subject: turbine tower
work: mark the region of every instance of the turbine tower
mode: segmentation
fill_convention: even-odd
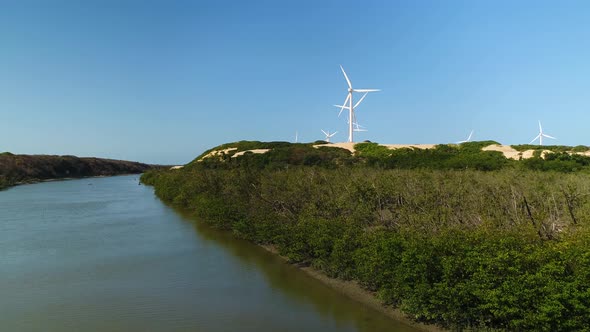
[[[355,130],[353,126],[356,121],[354,113],[354,109],[359,105],[369,92],[376,92],[381,90],[375,89],[353,89],[351,82],[348,77],[342,66],[340,66],[348,85],[348,94],[343,105],[335,105],[341,107],[339,115],[341,114],[344,109],[348,109],[349,113],[349,117],[348,121],[349,127],[349,133],[348,142],[353,142],[353,132],[359,130]],[[353,92],[365,93],[357,103],[353,105]]]
[[[470,142],[473,134],[475,132],[472,130],[469,135],[467,139],[462,141],[457,142],[457,144],[466,143],[466,142]]]
[[[539,133],[529,144],[532,144],[535,140],[539,139],[539,145],[542,145],[543,137],[546,137],[552,139],[556,139],[556,138],[551,136],[544,133],[543,132],[543,131],[540,120],[539,121],[539,128],[540,132]]]
[[[330,138],[334,136],[337,132],[337,131],[333,133],[327,132],[322,129],[321,131],[323,132],[326,137],[325,140],[326,142],[330,142]]]

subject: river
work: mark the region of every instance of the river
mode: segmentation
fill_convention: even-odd
[[[186,218],[160,202],[155,196],[151,187],[139,185],[137,175],[49,182],[19,186],[0,192],[0,331],[207,331],[389,331],[408,332],[416,330],[340,294],[261,248]]]

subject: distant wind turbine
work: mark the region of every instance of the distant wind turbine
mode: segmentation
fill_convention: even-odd
[[[323,132],[326,137],[325,140],[326,142],[330,142],[330,138],[334,136],[337,132],[337,131],[333,133],[330,133],[330,131],[327,132],[322,129],[321,131]]]
[[[296,130],[295,137],[295,143],[298,143],[298,133]]]
[[[540,120],[539,121],[539,128],[540,132],[539,133],[529,144],[532,144],[535,140],[539,139],[539,145],[543,145],[543,137],[549,138],[552,139],[556,139],[556,138],[551,136],[544,133],[543,132],[542,126]]]
[[[353,126],[356,121],[354,111],[355,108],[359,105],[369,92],[374,92],[381,91],[378,89],[353,89],[351,82],[348,77],[342,66],[340,66],[348,85],[348,94],[343,105],[335,105],[341,108],[339,115],[341,114],[344,109],[348,109],[349,113],[349,117],[348,121],[349,127],[349,133],[348,142],[353,142],[353,132],[359,130],[355,130]],[[353,104],[353,92],[365,93],[356,104]]]
[[[462,141],[457,142],[457,144],[466,143],[466,142],[470,142],[473,134],[475,132],[472,130],[469,135],[467,139]]]
[[[365,127],[359,124],[357,123],[359,122],[355,122],[353,123],[354,127],[353,131],[358,132],[364,132],[368,131]]]

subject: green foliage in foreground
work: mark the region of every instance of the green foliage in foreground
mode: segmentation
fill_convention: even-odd
[[[485,328],[524,331],[590,331],[590,179],[586,173],[532,172],[517,162],[507,164],[494,171],[482,172],[476,167],[452,167],[454,158],[469,158],[469,153],[461,152],[461,147],[442,146],[431,152],[409,150],[399,154],[366,144],[354,158],[340,149],[321,148],[314,157],[306,157],[307,148],[285,146],[274,154],[250,155],[221,162],[195,163],[181,170],[167,171],[149,171],[142,176],[142,181],[155,187],[156,194],[164,201],[194,212],[198,217],[214,227],[230,230],[238,236],[257,243],[274,245],[293,262],[314,266],[332,277],[355,280],[368,289],[376,292],[384,302],[398,307],[413,319],[452,328]],[[440,170],[425,159],[425,154],[449,166]],[[384,163],[390,158],[394,158],[391,164]]]

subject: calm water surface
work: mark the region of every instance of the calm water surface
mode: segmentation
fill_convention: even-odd
[[[186,219],[162,203],[154,196],[152,188],[138,185],[138,176],[121,176],[24,185],[0,192],[0,331],[323,331],[415,331],[332,290],[258,247]]]

